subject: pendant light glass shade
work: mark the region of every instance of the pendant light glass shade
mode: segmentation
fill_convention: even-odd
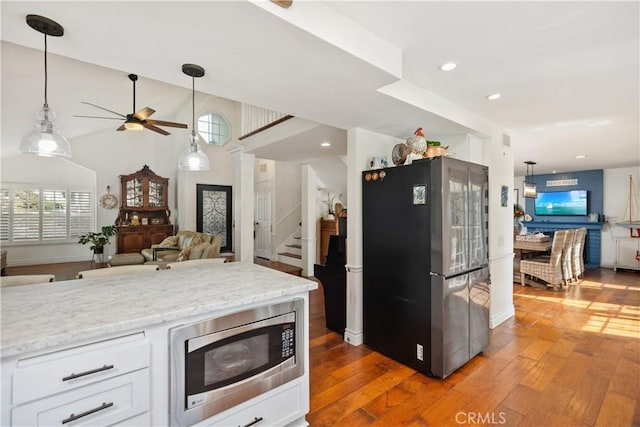
[[[37,121],[34,130],[25,135],[22,139],[19,150],[24,154],[32,154],[47,157],[60,157],[67,158],[71,157],[71,150],[70,145],[67,139],[57,131],[57,127],[55,121],[55,113],[45,104],[37,113]]]
[[[202,171],[211,169],[208,157],[203,151],[199,144],[199,139],[196,133],[195,126],[195,78],[204,76],[205,73],[203,68],[194,64],[183,64],[182,69],[183,73],[192,77],[192,130],[189,139],[188,145],[186,149],[181,155],[178,161],[178,165],[179,169],[193,171]]]
[[[34,29],[44,34],[44,69],[45,73],[44,96],[44,104],[37,114],[35,129],[24,136],[21,141],[19,149],[22,154],[31,154],[46,157],[60,157],[67,158],[71,157],[71,148],[68,140],[58,132],[55,120],[55,113],[49,108],[47,100],[47,35],[58,37],[62,36],[64,32],[63,28],[56,22],[44,17],[36,15],[27,15],[27,24]]]
[[[210,168],[209,160],[206,154],[202,150],[198,142],[198,137],[193,129],[189,139],[189,144],[186,150],[181,155],[178,162],[179,169],[185,170],[198,171],[209,170]]]

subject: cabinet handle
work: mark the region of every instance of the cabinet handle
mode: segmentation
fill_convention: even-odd
[[[107,403],[103,402],[101,406],[81,413],[76,415],[76,414],[71,413],[69,417],[63,420],[62,419],[62,424],[64,424],[77,420],[81,418],[100,411],[108,408],[114,406],[114,402]]]
[[[68,376],[62,378],[62,381],[67,381],[85,376],[104,371],[115,368],[114,367],[114,365],[105,365],[102,367],[87,371],[77,374],[73,373]]]
[[[254,417],[254,420],[242,427],[249,427],[255,425],[260,422],[263,421],[263,417]]]

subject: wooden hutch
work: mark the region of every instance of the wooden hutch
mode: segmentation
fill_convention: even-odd
[[[148,248],[153,244],[157,244],[167,237],[173,235],[173,226],[169,221],[170,211],[168,207],[168,183],[169,179],[158,176],[145,164],[142,169],[132,174],[120,176],[121,184],[121,207],[116,221],[117,233],[117,253],[140,253],[143,249]]]

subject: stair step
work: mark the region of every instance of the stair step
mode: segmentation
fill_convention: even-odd
[[[291,245],[285,245],[288,247],[300,249],[302,249],[302,246],[298,244],[293,244]]]
[[[278,255],[285,256],[292,258],[301,259],[302,257],[301,255],[297,254],[295,254],[287,252],[281,252],[283,253],[278,253]]]

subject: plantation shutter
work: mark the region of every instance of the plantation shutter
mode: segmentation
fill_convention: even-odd
[[[69,237],[74,238],[93,230],[93,217],[92,212],[93,200],[92,193],[88,191],[70,191],[69,206],[69,210],[70,214],[69,219]]]
[[[35,189],[17,189],[14,195],[13,218],[12,231],[13,241],[38,241],[40,236],[40,212],[39,205],[40,203],[39,190]]]
[[[10,190],[7,188],[2,188],[0,191],[0,241],[5,242],[9,241],[10,213]]]
[[[49,190],[42,190],[42,240],[65,239],[67,235],[67,203],[65,191]]]

